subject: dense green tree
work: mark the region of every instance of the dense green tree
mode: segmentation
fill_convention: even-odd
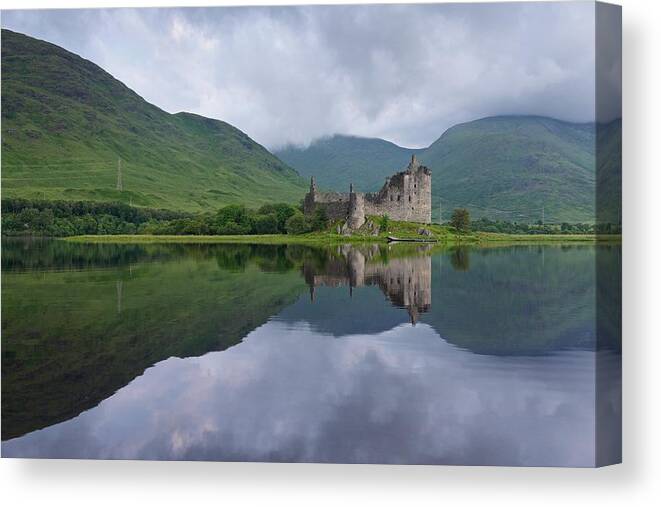
[[[143,230],[142,224],[149,222],[159,223],[191,215],[164,210],[136,208],[120,203],[74,202],[14,199],[2,199],[2,213],[3,235],[12,235],[68,236],[83,234],[111,234],[134,233],[139,230]]]
[[[277,223],[277,232],[282,233],[286,233],[286,221],[297,211],[296,207],[286,203],[277,203],[275,204],[267,204],[258,209],[258,214],[262,215],[275,214]]]
[[[593,234],[600,231],[598,225],[596,228],[594,224],[582,223],[572,223],[564,222],[561,224],[529,224],[516,222],[502,221],[494,221],[484,217],[471,222],[471,230],[487,232],[513,234]],[[619,226],[611,225],[611,230],[620,232],[621,228]]]
[[[250,233],[251,229],[251,225],[246,223],[237,223],[233,220],[229,220],[217,228],[217,234],[222,235],[246,235]]]
[[[322,207],[315,208],[315,210],[310,220],[310,229],[317,231],[324,230],[328,225],[328,220],[327,216],[326,209]]]
[[[295,212],[287,221],[286,225],[286,229],[288,234],[302,234],[308,232],[310,232],[311,228],[309,222],[305,216],[299,212]]]
[[[470,232],[470,215],[468,210],[464,208],[458,208],[453,211],[451,218],[450,225],[453,227],[459,232]]]
[[[278,222],[277,217],[275,213],[269,214],[260,214],[255,216],[254,221],[254,232],[257,234],[274,234],[278,233]]]

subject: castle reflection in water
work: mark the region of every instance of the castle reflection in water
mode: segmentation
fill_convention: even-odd
[[[388,258],[384,260],[383,252],[377,244],[366,248],[358,248],[347,245],[337,247],[336,255],[327,260],[321,267],[311,262],[304,263],[303,274],[310,289],[311,302],[315,301],[315,288],[321,286],[335,287],[348,286],[351,295],[354,287],[371,286],[378,286],[394,306],[407,309],[413,326],[418,320],[419,314],[427,312],[431,309],[431,258],[428,246],[419,247],[421,255],[403,258]]]

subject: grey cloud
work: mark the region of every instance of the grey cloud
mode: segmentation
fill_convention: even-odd
[[[170,112],[186,110],[228,121],[269,147],[290,143],[304,144],[317,137],[337,133],[383,137],[407,146],[426,146],[452,124],[494,114],[540,114],[573,121],[593,121],[595,105],[594,3],[588,2],[557,3],[334,6],[239,8],[3,11],[3,26],[49,40],[96,62],[148,100]]]
[[[597,53],[596,58],[596,74],[597,78],[596,95],[596,115],[598,121],[607,121],[621,116],[622,98],[622,36],[621,27],[622,23],[621,10],[618,6],[606,4],[598,4],[596,18],[597,29],[596,38]]]

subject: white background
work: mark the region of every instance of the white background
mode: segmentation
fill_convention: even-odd
[[[624,173],[623,178],[624,224],[624,464],[602,469],[533,469],[407,466],[317,465],[233,463],[117,462],[58,460],[0,460],[0,499],[7,505],[85,506],[234,504],[315,505],[367,504],[405,506],[423,504],[438,504],[506,506],[641,505],[661,502],[660,384],[661,343],[659,287],[661,240],[661,177],[660,79],[661,43],[661,2],[654,0],[623,0],[624,82]],[[0,0],[0,8],[201,5],[237,4],[242,2],[191,0],[134,1]],[[258,0],[257,4],[278,3]]]

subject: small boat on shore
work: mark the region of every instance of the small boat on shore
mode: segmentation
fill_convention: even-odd
[[[405,242],[428,243],[434,243],[438,241],[436,239],[426,238],[398,238],[391,236],[387,236],[387,240],[389,243],[392,242]]]

